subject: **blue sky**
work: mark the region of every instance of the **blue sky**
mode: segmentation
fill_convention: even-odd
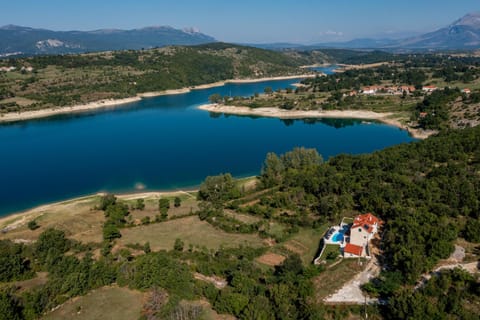
[[[0,11],[0,25],[12,24],[58,30],[91,30],[103,28],[113,28],[128,29],[154,25],[169,25],[176,28],[193,27],[222,41],[251,43],[278,42],[312,43],[326,41],[344,41],[360,37],[394,37],[417,32],[431,31],[447,25],[468,12],[480,12],[480,0],[412,0],[396,1],[374,0],[255,0],[176,0],[172,1],[150,0],[80,0],[76,1],[64,0],[3,0]]]

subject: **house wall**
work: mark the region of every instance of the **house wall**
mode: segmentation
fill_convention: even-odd
[[[369,240],[369,233],[364,229],[360,226],[359,227],[352,229],[354,228],[351,229],[350,234],[350,243],[358,246],[362,246],[363,247],[367,245]]]

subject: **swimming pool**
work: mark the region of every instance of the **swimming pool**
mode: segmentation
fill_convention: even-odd
[[[332,242],[342,242],[344,238],[344,234],[342,233],[342,229],[340,232],[335,233],[332,237]]]
[[[344,226],[334,233],[331,238],[332,243],[338,243],[343,241],[344,239],[344,234],[349,230],[349,226],[348,225],[344,225]]]

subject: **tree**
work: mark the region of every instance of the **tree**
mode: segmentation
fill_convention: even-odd
[[[273,89],[272,88],[268,86],[269,87],[265,87],[264,89],[264,93],[268,95],[272,94],[273,93]]]
[[[280,185],[282,181],[285,168],[280,158],[274,153],[268,153],[264,162],[261,172],[261,176],[260,178],[263,185],[267,188],[275,186]]]
[[[219,210],[223,210],[225,202],[236,197],[240,196],[240,192],[236,185],[234,180],[230,173],[214,176],[208,176],[205,180],[201,185],[198,194],[198,199],[209,203],[214,209]]]
[[[143,251],[147,254],[151,252],[151,250],[150,243],[148,242],[146,242],[143,247]]]
[[[303,147],[299,148],[297,147],[291,151],[284,154],[281,158],[285,168],[298,169],[306,168],[312,166],[316,166],[320,165],[323,161],[321,156],[316,149],[308,149]]]
[[[42,263],[46,262],[47,256],[51,259],[62,255],[69,250],[70,246],[70,242],[65,236],[65,232],[51,228],[50,228],[41,233],[35,245],[35,250],[34,248],[35,255],[37,255]]]
[[[114,239],[122,237],[121,236],[121,234],[117,227],[113,222],[109,221],[108,221],[104,224],[103,229],[103,236],[104,240],[111,241]]]
[[[174,250],[177,251],[183,251],[184,247],[184,243],[181,239],[177,238],[175,241],[174,246]]]
[[[33,231],[34,230],[38,229],[40,227],[37,223],[36,220],[32,220],[30,221],[29,221],[27,226],[28,226],[29,229]]]
[[[222,96],[220,94],[216,93],[211,95],[210,95],[208,99],[209,99],[209,100],[212,104],[216,104],[222,102],[223,100]]]
[[[109,193],[101,197],[99,206],[99,210],[105,211],[107,208],[107,207],[116,203],[117,199],[115,196],[115,195]]]
[[[144,199],[142,198],[138,199],[137,199],[135,207],[138,210],[143,210],[145,207]]]
[[[3,320],[19,320],[23,318],[21,315],[21,309],[20,307],[14,298],[11,294],[2,290],[1,292],[0,290],[0,318]]]
[[[174,200],[174,206],[178,208],[179,207],[181,206],[181,201],[180,197],[175,197]]]
[[[165,220],[168,216],[168,210],[170,207],[170,203],[169,199],[165,198],[161,198],[159,201],[159,209],[162,219]]]
[[[129,210],[127,205],[123,203],[117,203],[119,202],[112,204],[107,207],[104,213],[107,219],[118,227],[123,227],[126,222],[125,218],[129,214]]]

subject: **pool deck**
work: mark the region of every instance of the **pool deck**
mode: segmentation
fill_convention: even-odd
[[[348,241],[349,237],[344,235],[350,230],[350,223],[346,223],[345,220],[349,218],[343,218],[340,224],[330,227],[322,239],[324,244],[322,249],[318,257],[314,260],[314,264],[320,264],[321,258],[324,250],[327,244],[338,245],[340,249],[344,248]],[[336,241],[334,240],[339,233],[343,234],[341,241]]]

